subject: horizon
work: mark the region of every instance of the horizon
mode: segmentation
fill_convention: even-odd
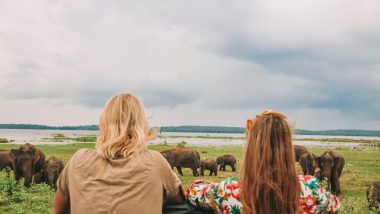
[[[21,125],[34,126],[38,126],[56,128],[65,128],[74,127],[72,128],[80,127],[84,127],[89,126],[87,127],[94,126],[99,126],[96,124],[92,124],[72,125],[61,125],[53,126],[55,125],[37,124],[17,123],[0,123],[0,126],[9,125]],[[208,125],[179,125],[173,126],[170,125],[166,126],[150,126],[150,128],[161,128],[166,127],[164,128],[181,127],[206,127],[213,128],[211,127],[220,128],[235,128],[244,129],[244,126],[228,126]],[[320,132],[331,131],[369,131],[380,132],[380,129],[376,130],[377,129],[342,129],[338,128],[334,129],[316,130],[310,129],[294,128],[294,130],[303,131],[310,131],[317,132],[322,131]],[[4,128],[0,127],[0,129],[6,129],[8,128]],[[38,129],[37,129],[35,130],[40,130]],[[77,130],[82,130],[80,129],[79,129]]]
[[[380,1],[369,0],[364,3],[347,0],[305,2],[301,0],[233,2],[221,2],[205,1],[200,5],[189,2],[168,1],[159,5],[154,1],[143,2],[55,1],[37,0],[22,3],[7,1],[0,3],[0,55],[3,60],[0,67],[0,122],[57,125],[97,124],[102,109],[109,97],[122,92],[129,92],[139,97],[143,102],[149,122],[152,126],[195,124],[226,126],[244,126],[246,120],[269,108],[287,115],[291,123],[302,129],[313,130],[350,129],[380,129],[380,24]]]

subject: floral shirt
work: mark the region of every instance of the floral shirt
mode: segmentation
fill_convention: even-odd
[[[205,209],[212,209],[215,213],[228,214],[242,214],[242,206],[240,199],[239,181],[234,176],[219,183],[207,182],[199,179],[192,182],[186,191],[185,196],[191,205]],[[340,206],[338,198],[334,195],[327,191],[320,185],[320,181],[315,177],[308,175],[300,175],[299,179],[301,187],[301,194],[298,211],[299,214],[330,213],[338,213]]]

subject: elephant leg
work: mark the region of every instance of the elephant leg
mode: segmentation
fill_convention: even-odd
[[[14,176],[17,183],[18,184],[21,177],[19,173],[16,172],[16,170],[14,170]]]
[[[178,166],[176,167],[180,175],[183,176],[182,170],[180,166]]]
[[[214,175],[217,176],[217,170],[214,170]]]
[[[226,171],[226,165],[224,163],[223,167],[223,171]]]
[[[303,174],[306,175],[308,174],[307,170],[303,168],[302,171],[303,169]]]
[[[332,192],[334,192],[338,197],[341,193],[340,182],[336,172],[335,171],[335,175],[331,177],[331,188]]]
[[[219,165],[219,171],[222,171],[222,165]]]
[[[197,169],[198,168],[193,167],[195,168],[192,168],[193,172],[193,176],[199,176]]]
[[[236,165],[233,165],[232,167],[232,171],[235,172],[236,172]]]
[[[340,178],[342,171],[343,170],[339,170],[337,171],[338,177],[339,178]]]
[[[210,170],[210,174],[208,175],[212,176],[213,170]]]
[[[6,167],[7,178],[10,178],[10,173],[11,169],[8,167]]]

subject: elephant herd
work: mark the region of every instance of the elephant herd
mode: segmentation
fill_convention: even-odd
[[[307,150],[306,147],[298,145],[293,145],[295,156],[296,161],[300,163],[302,169],[304,174],[307,175],[307,174],[315,176],[321,180],[323,180],[323,178],[327,178],[327,182],[329,187],[334,194],[338,195],[342,194],[341,193],[340,183],[339,179],[342,173],[345,163],[345,159],[340,155],[335,152],[330,150],[325,152],[321,155],[317,156]],[[319,167],[319,172],[314,171]]]
[[[304,175],[311,175],[316,176],[319,180],[323,180],[326,176],[329,189],[337,195],[341,194],[340,182],[339,179],[342,174],[343,168],[345,164],[345,160],[342,156],[331,150],[325,152],[319,156],[315,155],[307,150],[305,146],[295,145],[293,146],[296,162],[299,162],[303,171]],[[204,171],[209,169],[211,175],[217,176],[218,167],[219,165],[219,171],[225,171],[227,166],[231,167],[232,171],[236,171],[236,167],[237,159],[232,155],[226,154],[220,157],[215,160],[211,159],[205,159],[201,160],[199,152],[196,151],[189,148],[177,148],[163,151],[161,153],[168,162],[172,169],[176,167],[180,175],[184,176],[181,167],[191,168],[194,176],[199,176],[198,169],[200,167],[200,175],[204,177]],[[367,190],[367,201],[368,199],[370,209],[380,210],[380,181],[375,181]],[[319,171],[315,172],[318,167]]]
[[[340,155],[335,152],[330,150],[325,152],[321,155],[317,156],[310,152],[303,146],[297,145],[293,145],[296,161],[300,163],[302,169],[304,174],[314,175],[321,180],[326,177],[327,179],[328,185],[331,191],[339,196],[341,193],[340,183],[339,179],[342,173],[345,163],[345,159]],[[380,207],[380,181],[375,181],[372,185],[368,187],[366,193],[370,208],[378,210]],[[315,172],[316,168],[321,169],[317,172]]]
[[[34,146],[28,143],[26,143],[17,149],[5,150],[0,150],[0,172],[2,169],[6,169],[9,177],[10,172],[12,169],[14,173],[14,177],[17,182],[23,177],[24,179],[24,187],[30,187],[31,182],[40,183],[44,182],[53,188],[56,189],[56,183],[58,178],[64,167],[63,161],[53,156],[47,159],[45,155],[41,150]]]
[[[39,148],[27,143],[17,149],[5,150],[0,150],[0,170],[7,169],[8,177],[12,169],[14,173],[14,177],[17,182],[23,177],[25,187],[29,187],[32,182],[39,183],[44,182],[56,190],[56,182],[64,167],[63,161],[54,156],[45,160],[46,156]],[[341,192],[339,179],[342,174],[343,168],[345,164],[345,160],[342,156],[331,150],[325,152],[319,156],[317,156],[307,150],[305,146],[294,145],[295,160],[300,163],[303,173],[315,176],[321,180],[326,177],[330,191],[340,196]],[[217,176],[217,171],[226,171],[226,166],[230,166],[232,171],[236,171],[237,159],[232,155],[226,154],[215,159],[205,159],[201,160],[199,152],[189,148],[175,148],[160,152],[172,168],[176,167],[180,175],[183,176],[182,167],[192,169],[193,176],[204,176],[204,171],[208,170],[211,175]],[[367,190],[367,196],[370,206],[378,209],[380,204],[380,181],[375,181]],[[318,167],[319,172],[315,172]],[[197,172],[200,167],[200,173]]]
[[[205,159],[201,160],[199,152],[189,148],[177,148],[173,149],[161,151],[161,153],[168,162],[172,169],[176,167],[180,175],[183,176],[182,167],[192,169],[193,176],[200,176],[198,175],[204,176],[204,171],[209,169],[210,175],[214,175],[217,176],[218,167],[219,165],[219,171],[226,171],[226,166],[230,166],[232,169],[232,171],[236,171],[236,166],[237,160],[233,155],[227,154],[217,158],[216,160],[212,159]],[[200,173],[198,173],[198,168],[200,168]]]

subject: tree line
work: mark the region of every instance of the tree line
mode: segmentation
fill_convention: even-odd
[[[234,127],[212,126],[165,126],[161,127],[154,127],[162,132],[185,132],[208,133],[245,133],[245,128],[241,127]],[[330,130],[318,131],[299,129],[295,129],[294,133],[298,135],[319,135],[342,136],[373,136],[380,137],[380,130],[366,130],[344,129]],[[96,125],[65,126],[52,126],[32,124],[0,124],[0,129],[26,129],[49,130],[94,130],[94,131],[98,130],[98,126]]]

